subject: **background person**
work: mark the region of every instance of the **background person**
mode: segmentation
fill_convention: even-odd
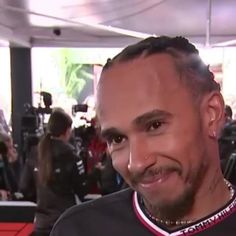
[[[233,117],[233,114],[232,109],[229,105],[225,105],[225,123],[228,123],[232,122],[233,118],[232,120]]]
[[[17,151],[13,143],[12,137],[4,131],[0,131],[0,182],[1,196],[1,200],[18,200],[17,194],[18,190],[19,179],[21,172],[21,163],[19,159]],[[20,195],[19,198],[20,200]]]
[[[71,135],[71,130],[72,120],[68,114],[60,110],[55,110],[50,117],[47,126],[47,130],[45,134],[41,139],[39,143],[37,153],[34,154],[36,158],[31,160],[28,166],[24,171],[21,180],[21,184],[20,191],[26,196],[32,197],[33,193],[32,186],[33,174],[37,192],[36,191],[37,207],[35,221],[35,236],[44,236],[49,235],[51,228],[60,215],[68,208],[76,204],[75,194],[82,200],[87,190],[86,180],[84,175],[84,171],[82,163],[75,154],[73,147],[68,143]]]
[[[222,171],[226,179],[230,181],[231,183],[235,185],[236,183],[236,121],[232,119],[233,115],[231,107],[227,104],[225,107],[225,123],[222,131],[219,138],[219,145],[220,155],[221,161]]]

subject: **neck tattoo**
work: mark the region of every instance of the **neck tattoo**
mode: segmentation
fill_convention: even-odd
[[[143,199],[142,200],[142,204],[143,202],[144,209],[149,218],[150,218],[156,222],[167,226],[181,226],[185,225],[190,224],[196,220],[175,220],[177,221],[169,220],[163,220],[156,217],[152,215],[146,207],[145,207]],[[230,182],[228,182],[225,178],[224,181],[226,185],[228,188],[230,195],[230,200],[232,199],[235,193],[234,189]]]

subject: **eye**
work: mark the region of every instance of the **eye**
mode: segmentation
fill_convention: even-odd
[[[162,124],[162,122],[158,121],[154,121],[150,122],[147,126],[147,131],[154,131],[158,129],[158,127],[159,129]]]
[[[125,141],[125,137],[121,135],[117,135],[115,136],[109,137],[107,141],[109,145],[118,145],[124,142]]]

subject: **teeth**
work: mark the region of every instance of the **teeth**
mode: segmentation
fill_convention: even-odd
[[[167,173],[168,172],[164,170],[166,169],[160,168],[152,172],[152,175],[150,172],[150,176],[145,176],[148,178],[144,178],[144,182],[148,182],[146,183],[153,182],[162,183],[163,181],[163,179]]]

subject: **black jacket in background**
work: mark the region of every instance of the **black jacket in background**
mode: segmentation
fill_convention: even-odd
[[[37,188],[36,195],[37,200],[36,221],[35,223],[36,227],[36,231],[50,231],[57,218],[68,208],[75,204],[76,204],[75,197],[75,193],[81,200],[87,191],[87,186],[84,173],[83,163],[75,154],[72,146],[56,139],[52,139],[51,144],[53,156],[53,176],[50,182],[47,186],[42,186],[37,180],[37,153],[26,162],[23,172],[20,185],[20,190],[26,197],[33,199],[35,191],[35,183]]]

